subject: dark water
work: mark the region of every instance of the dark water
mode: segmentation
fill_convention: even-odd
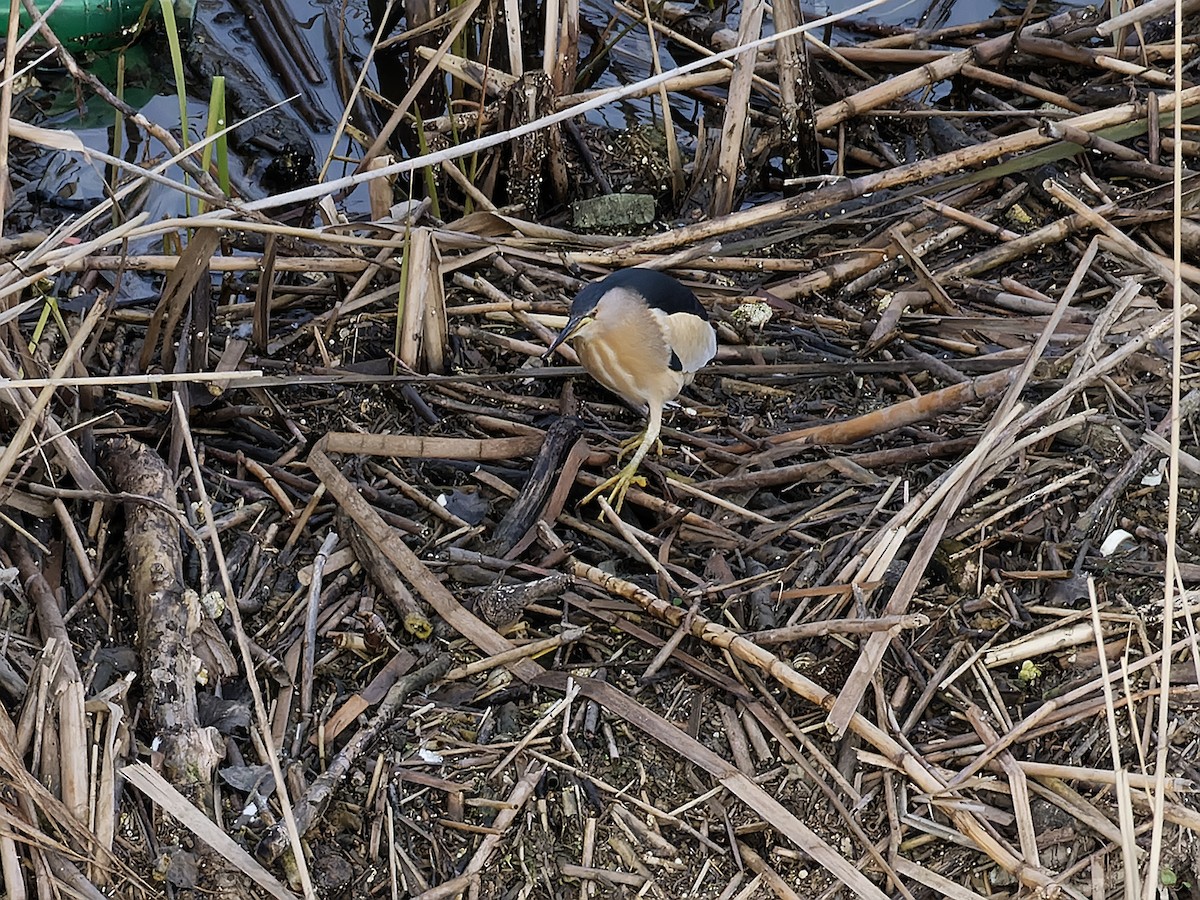
[[[320,67],[331,67],[339,54],[349,57],[356,72],[370,47],[371,26],[366,0],[286,0]],[[104,170],[71,154],[55,153],[32,168],[38,177],[22,192],[30,202],[41,205],[46,221],[89,207],[103,199]],[[75,131],[87,145],[111,153],[113,146],[113,114],[102,102],[92,101],[81,112],[73,106],[74,91],[63,75],[57,81],[48,75],[36,95],[37,104],[18,105],[18,115],[40,123]],[[149,119],[177,133],[180,124],[178,102],[168,76],[171,67],[162,42],[151,48],[137,47],[127,54],[127,96]],[[864,17],[886,23],[933,28],[982,20],[997,13],[1014,12],[987,0],[896,0],[877,7]],[[283,100],[283,88],[257,50],[240,10],[225,0],[202,0],[195,14],[219,42],[253,70],[276,99]],[[610,64],[592,87],[610,87],[650,76],[650,44],[643,25],[628,30],[613,51]],[[589,122],[615,129],[662,123],[658,98],[620,101],[587,114]],[[345,137],[337,138],[332,125],[305,125],[320,168],[329,154],[355,158],[363,149]],[[138,206],[156,219],[186,213],[186,204],[178,192],[156,185],[147,189]],[[135,129],[124,129],[122,155],[147,167],[167,156],[164,148]],[[332,123],[339,118],[344,102],[330,72],[323,83],[307,86],[311,104]],[[195,142],[205,134],[208,85],[190,85],[187,110],[189,136]],[[264,161],[256,151],[231,159],[233,178],[253,196],[264,193],[255,183]],[[685,144],[701,113],[698,102],[672,97],[672,111]],[[606,0],[583,0],[580,15],[600,33],[607,27],[615,12]],[[342,208],[354,217],[367,214],[364,188],[342,201]],[[112,56],[95,62],[92,70],[110,85],[115,84]],[[662,68],[667,69],[688,59],[675,57],[666,41],[657,41]],[[351,172],[350,164],[334,160],[325,177],[332,178]],[[827,9],[835,13],[855,6],[848,0],[835,0]],[[735,28],[739,9],[734,5],[725,11],[726,20]],[[366,85],[378,92],[377,75],[372,70]],[[180,171],[169,171],[171,179],[183,179]],[[583,53],[591,42],[584,32]]]
[[[36,210],[24,210],[28,227],[51,227],[68,214],[89,208],[104,199],[106,173],[103,167],[73,154],[32,149],[33,158],[26,161],[31,180],[17,194]],[[20,97],[14,114],[35,124],[72,131],[90,148],[114,154],[114,113],[103,101],[91,97],[82,108],[76,107],[74,86],[64,71],[48,65],[38,70],[33,84]],[[125,51],[125,100],[150,120],[179,136],[180,114],[166,43],[158,35]],[[330,32],[346,41],[341,51],[359,59],[369,45],[366,5],[355,1],[345,4],[290,0],[298,27],[308,40],[320,66],[327,66],[338,51]],[[196,11],[197,21],[256,74],[274,102],[284,101],[284,89],[257,49],[240,13],[227,3],[202,0]],[[322,83],[308,86],[311,103],[324,114],[325,123],[309,123],[295,116],[314,147],[318,169],[330,154],[345,156],[360,154],[361,149],[344,137],[337,141],[333,127],[343,106],[332,75]],[[149,169],[169,157],[166,148],[137,128],[124,128],[121,134],[120,157]],[[181,193],[164,186],[151,185],[128,212],[147,211],[153,220],[184,214],[189,210]],[[187,86],[187,133],[190,144],[202,140],[207,129],[209,84],[195,81]],[[256,183],[264,153],[230,153],[231,179],[253,198],[266,192]],[[113,91],[117,91],[116,52],[88,60],[88,69]],[[350,211],[366,210],[366,200],[353,195],[347,199]],[[336,161],[329,167],[329,178],[348,172],[347,165]],[[175,166],[165,172],[173,180],[183,181],[183,173]],[[326,5],[337,18],[336,28],[326,24]]]

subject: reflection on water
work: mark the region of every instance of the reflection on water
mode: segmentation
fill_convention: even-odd
[[[612,88],[645,79],[653,74],[652,48],[644,21],[636,21],[609,0],[581,0],[580,56],[598,58],[598,71],[580,73],[588,89]],[[367,57],[371,36],[367,0],[285,0],[297,26],[323,66],[332,67],[338,57],[349,59],[348,69],[356,73]],[[87,146],[108,152],[113,151],[113,112],[94,99],[76,108],[74,90],[64,73],[43,75],[41,86],[25,93],[16,114],[35,122],[75,131]],[[43,206],[48,219],[102,199],[105,174],[92,163],[62,156],[39,166],[23,188],[27,199]],[[873,9],[868,20],[881,24],[928,30],[985,20],[991,16],[1021,11],[989,0],[894,0]],[[163,47],[156,46],[149,62],[142,48],[128,53],[125,98],[149,119],[178,133],[179,115]],[[243,15],[224,0],[202,0],[194,12],[219,46],[236,49],[238,59],[254,72],[277,101],[286,100],[272,70],[262,59],[249,36]],[[723,113],[724,88],[714,87],[689,94],[674,91],[670,97],[672,120],[684,153],[689,155],[702,117],[710,128],[718,126]],[[657,96],[620,100],[585,114],[589,125],[622,133],[663,127],[661,100]],[[327,179],[350,173],[363,148],[343,137],[335,147],[333,129],[303,125],[320,162],[332,155]],[[166,155],[163,147],[133,127],[120,134],[120,155],[148,168]],[[186,208],[179,192],[155,184],[139,200],[154,217],[182,214]],[[233,180],[250,196],[262,193],[256,182],[265,156],[261,151],[233,161]],[[196,84],[188,90],[188,131],[194,140],[202,135],[207,115],[207,84]],[[313,104],[336,116],[345,103],[332,71],[323,82],[310,86]],[[692,51],[658,34],[655,43],[662,70],[693,60]],[[365,187],[340,201],[350,216],[364,215],[368,210]],[[819,35],[837,45],[862,40],[852,25]],[[735,2],[712,12],[730,30],[738,27],[740,5]],[[110,56],[94,62],[93,71],[110,86],[116,84]],[[809,11],[810,15],[849,9],[855,0],[833,0],[828,7]],[[369,92],[386,94],[372,68],[364,85]],[[609,46],[608,52],[596,52],[601,41]],[[630,10],[637,15],[641,0],[636,0]],[[170,171],[168,177],[181,180],[181,172]],[[769,17],[763,28],[768,34],[773,26]],[[56,108],[54,97],[65,98]]]

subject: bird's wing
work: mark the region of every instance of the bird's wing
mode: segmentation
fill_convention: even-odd
[[[680,362],[684,372],[691,376],[702,368],[715,357],[717,347],[715,331],[709,322],[693,314],[687,313],[664,314],[659,311],[655,311],[663,329],[666,342]]]

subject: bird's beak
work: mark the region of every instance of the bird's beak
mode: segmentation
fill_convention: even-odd
[[[590,316],[571,317],[549,347],[542,355],[543,359],[549,358],[558,347],[569,339],[585,325],[590,321]]]

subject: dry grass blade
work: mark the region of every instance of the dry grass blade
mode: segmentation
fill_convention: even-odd
[[[1172,193],[1172,259],[1170,268],[1172,295],[1171,407],[1176,413],[1170,420],[1171,453],[1169,458],[1167,520],[1165,537],[1167,554],[1164,573],[1162,642],[1165,647],[1172,643],[1176,594],[1182,587],[1178,574],[1178,548],[1180,516],[1180,479],[1181,409],[1182,395],[1181,386],[1184,318],[1195,314],[1195,304],[1185,305],[1184,301],[1188,296],[1182,281],[1182,220],[1183,216],[1182,157],[1177,152],[1173,161]],[[1148,889],[1156,881],[1163,849],[1169,734],[1173,715],[1170,701],[1171,661],[1169,656],[1164,656],[1159,674],[1160,684],[1156,738],[1158,742],[1155,764],[1154,814],[1148,868]],[[1174,5],[1174,57],[1173,90],[1177,110],[1173,122],[1173,136],[1177,147],[1182,139],[1183,119],[1177,108],[1182,89],[1182,2]],[[1190,635],[1195,638],[1195,626],[1189,607],[1187,621]],[[1191,649],[1193,662],[1200,660],[1200,654],[1194,641]]]
[[[980,439],[974,451],[952,470],[950,476],[902,528],[912,529],[925,518],[927,510],[936,509],[890,598],[884,609],[884,615],[904,614],[918,587],[926,569],[950,522],[975,487],[975,480],[988,454],[1012,423],[1011,417],[995,419],[992,427]],[[837,735],[844,732],[874,676],[890,638],[887,633],[876,632],[869,637],[850,676],[829,713],[827,724]],[[882,560],[874,560],[874,568],[890,563],[899,547],[894,542]]]
[[[25,413],[14,435],[8,442],[0,459],[0,483],[7,479],[25,445],[54,396],[53,386],[46,385],[31,406]],[[94,330],[100,323],[107,311],[105,304],[98,301],[92,306],[53,370],[51,377],[55,379],[62,378],[76,364],[80,352]]]
[[[782,662],[779,658],[742,637],[697,615],[691,626],[693,635],[705,641],[726,649],[737,657],[769,674],[781,684],[818,706],[830,707],[834,699],[832,695]],[[847,726],[890,758],[901,760],[904,770],[920,789],[933,793],[941,793],[945,786],[923,764],[883,731],[859,714],[853,714]],[[1028,867],[1007,848],[993,838],[967,811],[949,813],[956,824],[969,836],[998,864],[1031,886],[1048,886],[1049,880],[1045,872]],[[645,610],[673,625],[678,625],[684,615],[681,611],[631,584],[623,583],[599,570],[576,562],[573,568],[576,575],[634,601]]]
[[[265,869],[240,845],[208,818],[203,815],[170,784],[149,766],[143,763],[135,763],[122,768],[121,775],[166,812],[190,830],[199,839],[213,848],[244,874],[278,900],[293,900],[297,895],[286,889],[270,872]]]
[[[392,134],[410,113],[410,108],[432,76],[438,69],[440,59],[467,26],[471,24],[472,17],[481,0],[469,0],[454,9],[455,21],[437,49],[433,51],[428,63],[413,81],[405,95],[397,105],[391,116],[364,155],[359,166],[359,171],[371,171],[367,165],[384,151]],[[393,166],[381,166],[378,170],[390,174],[396,174]]]
[[[680,735],[676,729],[608,685],[587,679],[579,682],[582,692],[659,741],[673,747],[691,761],[704,768],[728,790],[773,824],[801,850],[825,867],[859,897],[882,898],[886,896],[845,859],[802,823],[787,809],[734,767],[698,742]]]
[[[447,333],[444,286],[439,252],[431,232],[423,227],[411,231],[408,249],[407,272],[408,276],[402,301],[403,311],[399,326],[398,358],[409,370],[439,373],[444,371]]]
[[[84,687],[62,616],[49,585],[43,577],[22,537],[17,537],[10,545],[9,551],[36,606],[40,630],[47,640],[48,667],[54,699],[50,708],[44,711],[51,732],[39,729],[40,734],[33,737],[34,743],[39,744],[54,732],[54,738],[38,748],[46,757],[47,770],[42,772],[42,777],[60,786],[63,803],[79,825],[86,826],[89,820],[89,780],[85,766],[87,755],[84,709]]]
[[[736,59],[725,110],[725,118],[721,131],[716,172],[717,184],[710,213],[713,218],[727,215],[733,207],[737,189],[746,139],[751,89],[756,59],[749,55],[742,55]],[[764,12],[763,3],[751,0],[743,10],[737,44],[743,46],[757,39],[761,31]]]

